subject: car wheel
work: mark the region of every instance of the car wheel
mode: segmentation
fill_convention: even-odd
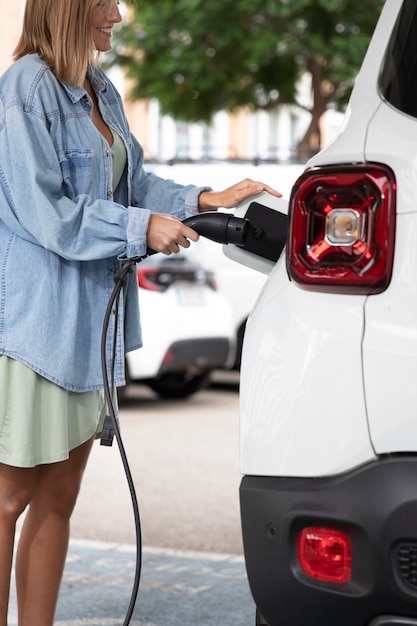
[[[156,379],[151,379],[146,382],[150,388],[164,398],[184,398],[197,392],[207,385],[209,379],[210,373],[206,372],[202,374],[191,376],[184,372],[179,373],[171,373],[165,374]]]

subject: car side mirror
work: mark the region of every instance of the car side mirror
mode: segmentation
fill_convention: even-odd
[[[266,274],[270,273],[278,260],[287,242],[288,220],[287,214],[288,210],[288,199],[274,197],[265,191],[257,196],[253,197],[236,207],[234,213],[235,217],[246,218],[250,224],[243,244],[234,245],[228,244],[223,246],[223,252],[229,258],[241,264]]]

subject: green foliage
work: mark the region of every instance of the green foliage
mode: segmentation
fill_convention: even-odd
[[[282,103],[297,103],[297,82],[307,71],[312,75],[313,117],[320,116],[332,102],[337,107],[343,107],[348,97],[384,0],[143,0],[139,3],[130,0],[131,16],[118,33],[112,61],[125,67],[133,83],[132,98],[158,98],[162,112],[181,120],[209,122],[216,111],[233,110],[243,106],[267,109]]]

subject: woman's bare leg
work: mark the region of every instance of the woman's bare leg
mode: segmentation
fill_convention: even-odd
[[[52,626],[68,547],[69,537],[70,518],[76,502],[85,468],[94,438],[91,440],[71,451],[69,459],[58,463],[39,466],[36,488],[23,525],[16,556],[16,581],[18,608],[18,626]]]
[[[7,626],[7,620],[10,584],[16,523],[21,514],[29,503],[34,491],[38,473],[38,468],[23,469],[0,464],[0,626]]]

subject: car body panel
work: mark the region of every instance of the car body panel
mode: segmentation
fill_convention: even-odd
[[[271,476],[277,475],[300,476],[315,476],[336,473],[374,458],[367,427],[365,398],[363,393],[360,345],[364,327],[363,312],[364,298],[337,296],[326,294],[309,294],[308,307],[305,306],[305,293],[288,281],[284,260],[282,256],[248,320],[242,357],[240,397],[240,433],[241,470],[243,474]],[[331,314],[322,314],[331,301]]]
[[[397,204],[397,214],[413,213],[417,212],[417,124],[416,119],[405,115],[400,115],[392,106],[382,101],[368,126],[364,154],[366,161],[373,161],[385,163],[395,172],[396,177],[399,202]],[[401,137],[401,141],[397,142],[392,141],[392,128],[395,128],[395,134]]]
[[[417,394],[416,374],[417,370],[417,282],[415,274],[417,267],[417,214],[407,215],[397,217],[396,240],[396,248],[393,278],[388,290],[377,296],[368,297],[365,308],[366,316],[366,328],[363,341],[364,384],[366,391],[366,401],[370,430],[373,444],[378,454],[400,452],[417,451],[417,422],[416,418]]]

